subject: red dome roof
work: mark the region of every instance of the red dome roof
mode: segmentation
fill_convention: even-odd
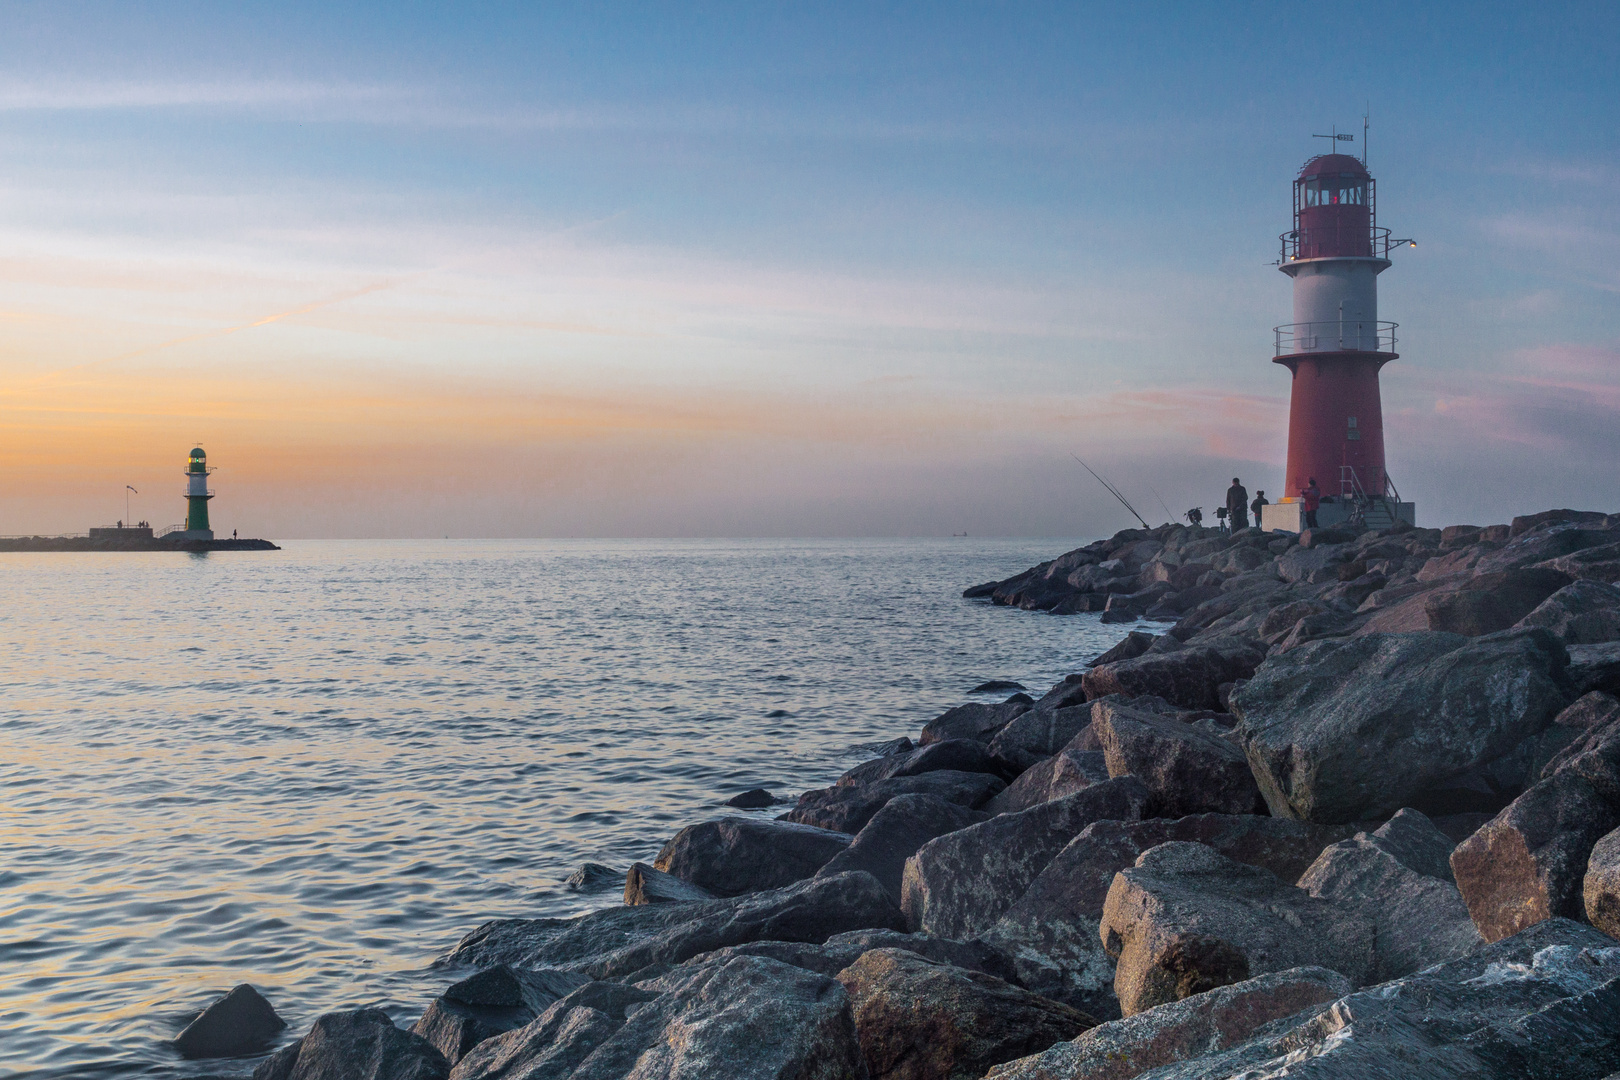
[[[1304,164],[1299,175],[1301,179],[1325,174],[1350,174],[1362,177],[1370,177],[1368,171],[1359,159],[1351,155],[1334,153],[1313,157]]]

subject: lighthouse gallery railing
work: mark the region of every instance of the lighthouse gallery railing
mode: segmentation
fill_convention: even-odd
[[[1395,348],[1397,323],[1353,320],[1330,320],[1280,325],[1274,328],[1275,342],[1274,356],[1278,357],[1316,352],[1358,352],[1393,353]]]

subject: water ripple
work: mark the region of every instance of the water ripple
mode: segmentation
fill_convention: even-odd
[[[1063,541],[928,541],[303,542],[276,554],[189,556],[18,554],[0,558],[7,605],[0,613],[0,730],[0,1077],[194,1077],[241,1070],[241,1064],[182,1063],[166,1043],[212,996],[243,980],[264,989],[297,1034],[321,1011],[373,1003],[408,1024],[446,981],[429,964],[462,934],[487,918],[569,914],[616,898],[569,893],[561,882],[583,860],[619,866],[650,857],[678,824],[721,812],[727,796],[758,785],[784,794],[828,783],[861,754],[855,747],[909,733],[990,677],[1047,686],[1122,634],[1091,616],[1055,618],[960,601],[963,585],[1014,572],[1064,547]]]

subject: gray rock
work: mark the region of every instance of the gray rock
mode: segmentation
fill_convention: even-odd
[[[1027,689],[1024,685],[1013,680],[997,679],[992,679],[981,683],[973,688],[969,693],[991,693],[1011,691],[1026,691]]]
[[[1095,710],[1094,728],[1105,752],[1107,773],[1113,777],[1136,776],[1155,797],[1155,811],[1164,817],[1180,817],[1204,812],[1246,814],[1264,811],[1265,805],[1243,751],[1229,741],[1193,725],[1124,706],[1116,705]]]
[[[1169,653],[1147,653],[1133,659],[1097,666],[1084,673],[1082,681],[1088,699],[1094,700],[1112,694],[1155,695],[1183,708],[1196,709],[1215,709],[1219,707],[1218,689],[1221,684],[1250,677],[1264,657],[1263,648],[1233,641],[1221,647],[1197,645]]]
[[[884,888],[869,874],[856,872],[805,881],[781,889],[722,900],[610,908],[569,919],[499,920],[483,925],[465,937],[442,962],[480,967],[504,962],[516,967],[565,969],[601,979],[627,975],[657,964],[680,964],[701,953],[762,940],[821,943],[836,934],[865,929],[905,929],[904,918]]]
[[[865,1076],[848,998],[834,979],[762,958],[737,957],[718,964],[684,967],[640,986],[660,996],[627,1012],[625,1024],[570,1073],[570,1080],[619,1080],[630,1077],[655,1077],[679,1080],[845,1080]]]
[[[1497,942],[1551,917],[1580,917],[1584,912],[1582,888],[1592,847],[1602,836],[1620,824],[1620,814],[1591,784],[1567,768],[1539,782],[1453,851],[1451,865],[1475,926],[1486,941]]]
[[[1570,583],[1569,576],[1556,570],[1527,568],[1477,575],[1454,588],[1436,590],[1423,601],[1427,627],[1432,630],[1478,636],[1508,629],[1527,616],[1543,602]]]
[[[1595,927],[1611,937],[1620,939],[1620,828],[1603,835],[1593,847],[1583,881],[1583,904],[1585,915]]]
[[[1088,666],[1095,666],[1134,658],[1147,652],[1157,639],[1154,634],[1138,631],[1130,631],[1121,641],[1092,660]]]
[[[1609,543],[1552,559],[1535,566],[1561,571],[1575,578],[1612,584],[1620,582],[1620,543]]]
[[[1476,565],[1475,573],[1483,573],[1528,567],[1592,548],[1614,543],[1616,534],[1606,529],[1585,527],[1579,523],[1566,523],[1531,530],[1511,540],[1498,550],[1489,553]]]
[[[762,788],[755,788],[741,793],[732,797],[726,801],[725,805],[743,809],[760,809],[774,805],[776,800],[772,793]]]
[[[701,954],[691,960],[689,964],[712,963],[734,956],[760,956],[820,973],[834,976],[872,949],[902,949],[945,964],[977,971],[1016,983],[1016,976],[1005,956],[992,946],[978,941],[961,942],[924,933],[906,933],[889,930],[863,930],[836,935],[819,945],[788,942],[762,941]]]
[[[1321,899],[1332,901],[1375,927],[1375,965],[1371,981],[1384,982],[1463,955],[1482,944],[1446,861],[1452,842],[1418,812],[1405,810],[1372,834],[1364,833],[1328,847],[1298,881],[1298,887]]]
[[[580,975],[555,971],[528,972],[497,964],[452,985],[431,1004],[410,1031],[432,1043],[452,1067],[479,1043],[528,1024],[539,1013],[589,980]]]
[[[1119,872],[1109,890],[1101,922],[1101,936],[1107,953],[1116,959],[1115,990],[1125,1016],[1258,975],[1304,965],[1312,960],[1363,984],[1374,969],[1372,926],[1355,915],[1282,881],[1269,871],[1239,863],[1200,843],[1172,842],[1146,851],[1133,867]]]
[[[1033,702],[1027,695],[1019,693],[1000,704],[971,703],[952,708],[923,727],[918,743],[923,746],[948,740],[968,739],[987,744],[1009,722],[1030,709]]]
[[[1541,768],[1533,774],[1537,779],[1547,779],[1574,758],[1600,747],[1620,729],[1620,700],[1607,693],[1594,691],[1583,695],[1556,717],[1553,725],[1542,735],[1541,744],[1545,760]]]
[[[876,1080],[949,1080],[980,1077],[991,1066],[1038,1051],[1096,1025],[1096,1021],[1078,1011],[982,973],[940,963],[901,949],[877,949],[865,954],[837,976],[851,999],[855,1023],[869,1074]]]
[[[1027,769],[1004,790],[985,804],[985,810],[991,814],[1016,812],[1075,793],[1093,785],[1110,779],[1108,764],[1102,752],[1064,749]]]
[[[565,886],[569,891],[591,893],[621,888],[624,878],[624,873],[599,863],[586,862],[576,869],[565,881]]]
[[[1571,646],[1568,650],[1570,658],[1569,676],[1577,694],[1583,694],[1594,691],[1603,691],[1613,694],[1620,694],[1620,642],[1610,642],[1597,645]]]
[[[917,775],[877,781],[869,784],[837,786],[809,791],[801,795],[794,809],[783,815],[781,819],[851,834],[858,833],[882,807],[895,797],[906,794],[928,794],[968,809],[978,809],[1007,786],[998,776],[985,773],[941,770]]]
[[[628,1010],[656,999],[658,992],[616,983],[590,982],[569,993],[528,1024],[483,1041],[466,1053],[451,1073],[451,1080],[561,1080],[574,1076],[574,1070],[622,1027]]]
[[[737,956],[716,962],[687,965],[634,987],[594,983],[559,1002],[526,1027],[481,1045],[457,1067],[454,1080],[623,1080],[629,1076],[692,1080],[837,1080],[865,1076],[847,997],[840,986],[828,977],[760,957]]]
[[[1242,1043],[1261,1026],[1293,1015],[1309,1007],[1333,1001],[1355,989],[1344,975],[1321,967],[1298,967],[1241,981],[1099,1025],[1070,1042],[1059,1043],[1040,1054],[1007,1063],[991,1071],[986,1080],[1130,1080],[1155,1067],[1192,1059]]]
[[[1521,1078],[1528,1080],[1597,1080],[1620,1065],[1620,955],[1605,945],[1613,942],[1591,929],[1559,918],[1467,956],[1266,1025],[1248,1041],[1233,1048],[1139,1074],[1142,1080],[1259,1080],[1286,1076],[1293,1080],[1345,1080],[1367,1078],[1418,1080]]]
[[[716,894],[687,881],[638,861],[632,865],[626,875],[624,890],[624,902],[629,905],[639,905],[717,899]]]
[[[787,821],[734,816],[685,827],[665,844],[653,867],[721,897],[778,888],[811,876],[852,842],[848,834]]]
[[[441,1053],[420,1036],[398,1029],[386,1013],[378,1009],[362,1009],[353,1011],[328,1013],[318,1017],[306,1035],[260,1063],[251,1075],[256,1080],[441,1080],[449,1075],[449,1066]]]
[[[1317,825],[1290,819],[1250,816],[1207,814],[1174,819],[1159,818],[1136,822],[1100,821],[1088,826],[1053,859],[982,939],[1010,958],[1022,986],[1105,1019],[1120,1014],[1113,988],[1114,965],[1103,949],[1098,929],[1107,895],[1116,873],[1133,865],[1144,851],[1170,841],[1199,841],[1242,863],[1267,869],[1286,882],[1296,880],[1327,845],[1351,835],[1353,827]]]
[[[1151,797],[1138,780],[1127,778],[1095,785],[1076,794],[1015,813],[1001,815],[930,841],[907,861],[902,884],[902,905],[908,928],[960,939],[970,937],[992,926],[1063,847],[1086,826],[1097,820],[1135,820],[1143,817]]]
[[[1083,703],[1055,709],[1036,708],[1023,713],[999,731],[988,747],[993,758],[1010,773],[1020,774],[1066,747],[1090,725],[1091,708]]]
[[[1545,629],[1533,628],[1472,639],[1441,633],[1384,635],[1316,641],[1267,660],[1230,699],[1252,770],[1272,814],[1326,822],[1343,822],[1391,815],[1406,805],[1433,814],[1495,809],[1513,794],[1492,788],[1488,766],[1546,728],[1572,697],[1564,670],[1568,660],[1562,645]]]
[[[1302,544],[1288,551],[1276,560],[1276,573],[1283,581],[1292,583],[1309,580],[1311,576],[1339,563],[1349,560],[1353,553],[1347,544],[1339,543],[1321,544],[1309,547]]]
[[[268,1001],[253,986],[243,983],[208,1005],[175,1039],[175,1045],[183,1057],[190,1059],[236,1057],[248,1055],[263,1049],[286,1025]]]
[[[971,739],[952,739],[929,744],[912,751],[864,763],[845,773],[837,782],[838,786],[863,786],[889,779],[921,775],[929,772],[945,770],[967,772],[996,773],[999,767],[991,756],[985,744]]]
[[[1049,712],[1085,703],[1086,699],[1083,686],[1083,673],[1075,673],[1066,676],[1062,681],[1056,684],[1035,703],[1034,710]]]
[[[1598,581],[1578,580],[1554,593],[1518,622],[1519,626],[1542,626],[1554,633],[1568,645],[1595,644],[1620,640],[1620,587]]]
[[[901,884],[906,860],[928,841],[984,820],[987,815],[947,802],[931,794],[900,795],[887,803],[862,829],[853,842],[818,871],[817,876],[824,877],[851,871],[864,871],[876,878],[898,903],[901,893]]]

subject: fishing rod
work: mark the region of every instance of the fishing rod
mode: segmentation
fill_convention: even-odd
[[[1167,504],[1157,490],[1148,484],[1150,490],[1161,503],[1163,509],[1167,516],[1167,522],[1174,522],[1174,515],[1169,509]]]
[[[1144,529],[1152,529],[1148,524],[1125,497],[1112,485],[1075,454],[1071,452],[1071,456],[1084,467],[1112,494],[1122,503],[1141,524]]]

